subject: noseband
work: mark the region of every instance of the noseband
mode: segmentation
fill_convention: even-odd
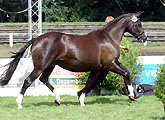
[[[138,39],[140,39],[144,33],[144,31],[143,31],[139,33],[136,33],[134,36]]]

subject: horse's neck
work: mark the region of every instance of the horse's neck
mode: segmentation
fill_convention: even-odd
[[[126,20],[118,20],[120,21],[115,21],[117,22],[108,26],[107,27],[105,30],[112,39],[114,39],[114,41],[120,43],[120,41],[121,41],[124,34],[126,30],[127,26],[126,24],[128,24],[128,21]]]

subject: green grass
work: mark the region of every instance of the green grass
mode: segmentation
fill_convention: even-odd
[[[21,44],[17,43],[19,44],[14,44],[13,47],[10,47],[9,44],[6,44],[0,45],[0,48],[19,48],[19,49],[23,47],[25,44]]]
[[[5,57],[3,58],[8,57],[9,57],[13,55],[12,52],[17,52],[26,44],[15,44],[13,45],[15,46],[11,47],[7,44],[3,44],[5,45],[0,45],[0,57]]]
[[[86,97],[85,101],[86,105],[85,107],[80,107],[77,98],[78,97],[65,95],[66,96],[61,96],[61,100],[62,100],[61,106],[58,106],[53,103],[54,97],[52,96],[41,96],[37,97],[31,96],[25,96],[23,100],[23,109],[17,109],[17,104],[16,106],[15,101],[16,97],[0,97],[0,120],[163,120],[165,119],[163,109],[163,105],[159,99],[155,96],[144,96],[140,98],[133,102],[130,102],[126,96],[119,96],[115,95],[111,96]]]

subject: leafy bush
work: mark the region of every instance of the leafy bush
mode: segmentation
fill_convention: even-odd
[[[140,62],[140,61],[137,60],[137,58],[140,54],[140,48],[138,44],[133,44],[132,41],[133,40],[127,39],[123,37],[123,39],[121,43],[121,45],[125,46],[129,48],[130,52],[128,54],[126,50],[121,49],[120,54],[120,56],[119,61],[130,71],[132,79],[134,79],[134,78],[139,76],[142,70],[142,66]],[[105,88],[111,90],[122,89],[124,87],[124,83],[123,78],[122,76],[112,72],[109,72],[108,75],[107,75],[105,80],[101,83],[100,83],[98,87]],[[84,72],[80,77],[80,79],[84,82],[86,82],[88,78],[89,74],[89,72]]]
[[[155,81],[154,89],[155,93],[156,96],[161,99],[163,104],[164,104],[164,111],[165,109],[165,64],[161,64],[163,65],[159,65],[159,71],[157,73],[157,81]]]

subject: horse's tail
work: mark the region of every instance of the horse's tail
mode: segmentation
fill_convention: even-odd
[[[13,54],[16,54],[10,57],[13,58],[14,58],[11,62],[6,65],[7,67],[8,65],[8,67],[1,76],[0,79],[0,86],[2,86],[7,85],[11,78],[13,74],[17,67],[18,63],[20,60],[20,59],[23,55],[26,50],[30,45],[34,43],[34,39],[33,39],[29,41],[24,47],[20,49],[21,50],[16,53]]]

